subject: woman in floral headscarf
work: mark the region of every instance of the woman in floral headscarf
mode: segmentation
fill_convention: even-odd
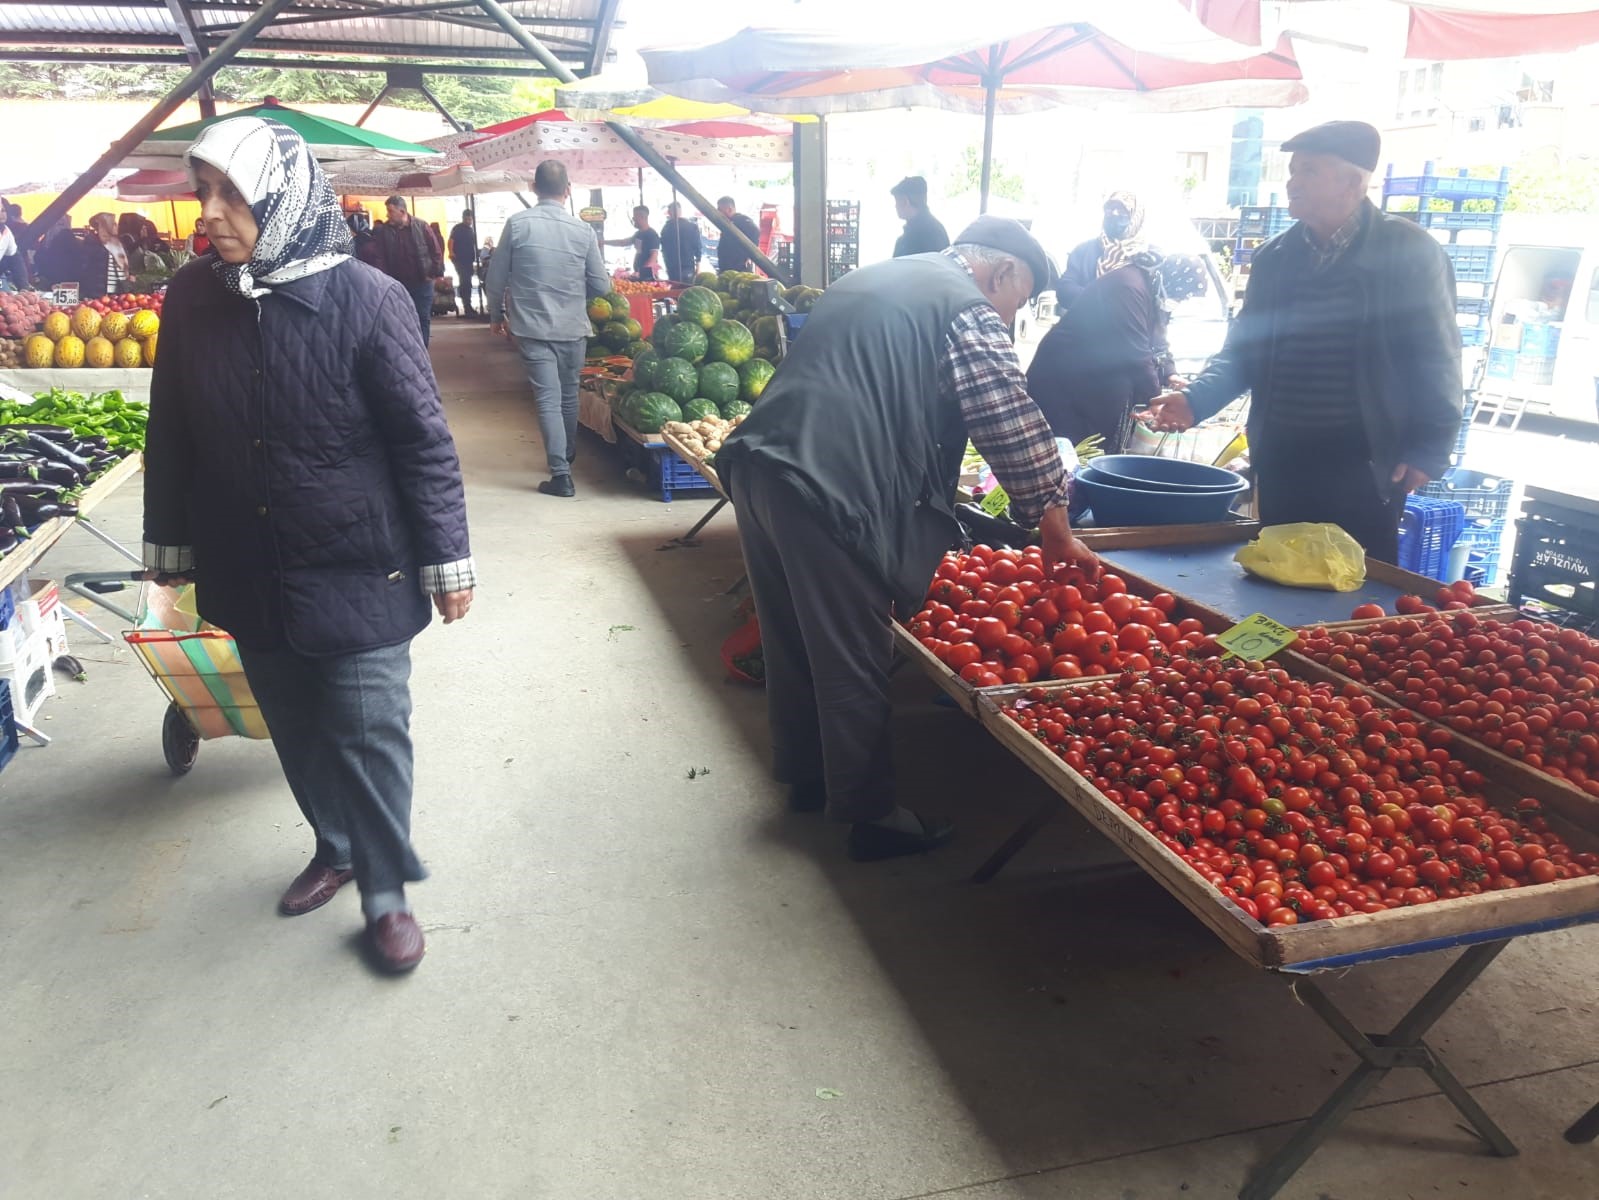
[[[279,911],[292,917],[322,906],[352,877],[359,885],[370,944],[381,967],[398,972],[417,965],[425,947],[403,889],[426,874],[409,841],[413,752],[409,732],[409,643],[429,623],[429,599],[448,623],[467,614],[474,586],[460,470],[412,303],[403,286],[350,257],[351,237],[327,178],[297,133],[271,119],[238,116],[209,126],[186,154],[214,252],[177,273],[168,290],[153,379],[146,457],[144,558],[148,577],[166,585],[193,582],[200,615],[231,634],[290,786],[316,841],[314,857],[279,900]]]
[[[1098,279],[1130,262],[1147,248],[1140,238],[1145,218],[1144,210],[1136,195],[1129,191],[1114,191],[1108,196],[1104,204],[1101,235],[1077,246],[1068,256],[1067,265],[1056,285],[1057,305],[1062,312],[1068,310],[1082,292]]]

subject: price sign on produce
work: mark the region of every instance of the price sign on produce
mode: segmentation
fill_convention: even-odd
[[[79,300],[79,284],[75,282],[57,284],[51,294],[53,304],[60,307],[75,306]]]
[[[985,494],[980,503],[980,509],[992,517],[1002,517],[1008,510],[1010,501],[1007,494],[1001,486],[996,484],[991,490]]]
[[[1219,635],[1214,639],[1228,651],[1227,657],[1239,657],[1249,660],[1264,660],[1293,643],[1298,638],[1295,631],[1257,612]]]

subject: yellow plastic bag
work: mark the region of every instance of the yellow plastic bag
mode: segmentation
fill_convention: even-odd
[[[1325,523],[1292,523],[1263,528],[1258,538],[1241,548],[1234,558],[1249,573],[1283,585],[1347,592],[1361,588],[1366,578],[1364,550],[1354,539],[1337,525]]]

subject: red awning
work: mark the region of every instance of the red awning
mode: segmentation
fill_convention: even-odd
[[[1261,0],[1179,0],[1200,22],[1217,35],[1247,46],[1259,46],[1262,39]]]
[[[1437,61],[1509,57],[1566,51],[1580,45],[1599,42],[1599,10],[1557,13],[1527,13],[1523,4],[1521,12],[1487,12],[1416,5],[1410,11],[1406,58]]]

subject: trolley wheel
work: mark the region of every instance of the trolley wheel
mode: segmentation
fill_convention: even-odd
[[[196,762],[201,740],[180,708],[175,703],[169,705],[163,721],[162,734],[162,746],[165,759],[173,774],[180,777],[188,773]]]

